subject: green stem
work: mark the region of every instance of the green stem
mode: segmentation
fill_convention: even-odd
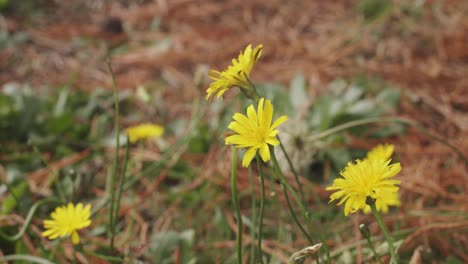
[[[327,257],[327,263],[331,263],[329,250],[328,246],[327,246],[323,237],[320,232],[316,232],[313,226],[309,217],[309,215],[293,187],[289,184],[287,180],[283,174],[280,168],[272,147],[270,149],[271,156],[276,174],[277,174],[281,182],[293,196],[296,202],[308,224],[309,227],[312,228],[312,232],[314,232],[314,235],[318,236],[323,245],[324,250],[325,249]],[[295,213],[292,210],[291,213]]]
[[[1,237],[6,240],[11,241],[15,241],[22,237],[23,235],[26,231],[31,221],[34,214],[38,207],[44,204],[49,203],[57,203],[60,201],[57,199],[52,198],[48,198],[46,199],[40,200],[35,202],[31,207],[22,226],[17,234],[12,236],[8,235],[4,233],[0,229],[0,237]]]
[[[128,164],[129,156],[129,148],[130,142],[129,144],[129,139],[127,136],[125,152],[124,161],[122,172],[119,178],[119,188],[118,188],[116,201],[114,213],[114,222],[116,223],[118,218],[118,214],[120,207],[121,198],[124,182],[125,184],[126,173]],[[114,229],[113,232],[114,233],[117,231]],[[115,223],[114,227],[115,229],[116,225]]]
[[[370,200],[372,201],[367,204],[369,204],[379,226],[383,232],[388,244],[391,257],[391,259],[390,263],[397,264],[399,263],[399,258],[395,248],[394,245],[393,239],[388,230],[382,219],[382,218],[376,207],[375,202],[376,201]]]
[[[242,214],[241,216],[239,201],[237,187],[237,150],[233,145],[231,155],[232,155],[231,159],[232,163],[231,174],[231,182],[232,198],[235,211],[237,220],[237,230],[236,243],[238,263],[242,264]]]
[[[436,135],[430,132],[420,124],[412,120],[404,118],[393,118],[391,117],[387,118],[383,118],[370,118],[352,121],[345,123],[323,131],[313,135],[306,138],[307,141],[315,141],[333,134],[340,131],[348,129],[354,127],[368,124],[373,123],[383,123],[387,122],[394,123],[401,123],[409,125],[414,127],[420,131],[427,136],[445,145],[451,149],[468,165],[468,159],[463,153],[463,152],[443,138]]]
[[[109,219],[110,249],[113,253],[114,248],[115,226],[114,212],[115,208],[115,184],[117,171],[119,154],[120,142],[120,137],[119,114],[119,101],[116,81],[115,76],[110,62],[108,59],[107,63],[108,69],[110,73],[112,80],[114,97],[115,101],[115,129],[116,137],[115,156],[113,164],[111,177],[109,189],[110,193],[110,200]]]
[[[1,256],[0,259],[1,262],[7,262],[11,261],[16,262],[16,261],[21,262],[31,263],[46,264],[55,264],[46,259],[34,256],[29,255],[15,254],[16,255],[11,255]]]
[[[264,208],[265,194],[264,177],[261,166],[261,163],[259,155],[257,153],[256,158],[260,179],[261,191],[260,212],[259,220],[258,233],[258,254],[260,259],[260,263],[264,264],[263,260],[262,247],[263,226]]]
[[[304,193],[302,187],[302,186],[299,181],[299,176],[295,168],[292,163],[288,154],[285,149],[283,144],[278,135],[278,139],[280,142],[280,147],[282,151],[285,156],[291,171],[293,174],[295,178],[296,183],[298,187],[299,193],[303,202],[305,202]]]
[[[253,241],[255,241],[256,237],[256,232],[255,228],[254,228],[257,222],[257,211],[256,207],[255,188],[255,182],[253,173],[252,168],[250,165],[248,168],[250,187],[251,185],[251,205],[252,213],[251,211],[252,217],[252,221],[253,225],[251,229],[251,236]],[[256,253],[257,249],[254,243],[252,243],[251,246],[251,251],[250,256],[251,254],[250,260],[250,264],[254,264],[256,260]]]
[[[304,234],[311,245],[315,244],[314,242],[309,235],[298,219],[293,209],[290,201],[289,196],[285,187],[286,186],[282,184],[281,187],[282,190],[286,200],[289,211],[295,222],[298,226],[302,232]]]
[[[373,253],[374,257],[379,264],[383,264],[379,256],[375,250],[374,246],[371,240],[370,231],[367,225],[365,224],[361,224],[359,227],[361,234],[366,240],[368,244],[369,247]]]
[[[257,103],[258,103],[261,98],[258,94],[255,86],[250,80],[246,74],[244,72],[244,76],[247,81],[245,82],[239,79],[240,82],[244,83],[242,86],[244,87],[239,87],[241,92],[248,98],[252,100]]]
[[[383,264],[380,258],[375,250],[375,249],[371,240],[370,237],[367,237],[366,239],[369,247],[373,253],[374,255],[374,257],[379,264]]]

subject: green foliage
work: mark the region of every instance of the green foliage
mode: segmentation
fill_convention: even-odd
[[[318,166],[317,162],[322,163],[332,161],[332,176],[336,176],[340,170],[351,160],[362,157],[362,151],[344,147],[349,140],[350,135],[356,137],[384,138],[406,133],[405,126],[401,124],[392,124],[388,126],[370,125],[353,127],[317,140],[308,140],[315,134],[349,122],[362,120],[368,118],[378,118],[397,111],[400,101],[401,91],[389,85],[380,79],[361,76],[349,81],[341,79],[336,80],[330,83],[326,92],[315,98],[310,98],[307,92],[309,87],[303,75],[296,74],[290,84],[289,91],[280,85],[276,84],[259,85],[260,94],[272,99],[276,114],[286,114],[290,117],[289,125],[292,129],[280,128],[280,134],[287,151],[294,156],[295,152],[301,153],[301,164],[295,164],[296,169],[300,169],[303,175],[321,175],[316,169],[324,166]],[[318,180],[312,176],[310,180]],[[299,125],[304,128],[295,127]]]
[[[172,231],[160,232],[156,234],[151,238],[151,242],[148,253],[148,256],[152,259],[152,263],[170,264],[174,262],[173,256],[173,252],[177,250],[179,251],[180,261],[182,263],[192,264],[197,263],[196,258],[191,250],[192,245],[193,246],[195,238],[195,234],[194,230],[191,229],[180,232]]]
[[[358,12],[363,16],[366,21],[371,21],[375,20],[384,16],[390,12],[393,6],[392,1],[382,0],[362,0],[358,2],[357,8]]]

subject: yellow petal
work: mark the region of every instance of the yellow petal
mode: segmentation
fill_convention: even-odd
[[[270,152],[269,148],[267,144],[264,144],[260,147],[259,152],[261,157],[264,162],[266,162],[270,160]]]
[[[249,166],[257,151],[255,148],[249,148],[244,155],[243,161],[242,162],[242,166],[246,168]]]

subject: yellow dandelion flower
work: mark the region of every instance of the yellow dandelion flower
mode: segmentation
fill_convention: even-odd
[[[390,144],[379,144],[370,151],[369,151],[367,155],[367,159],[377,159],[388,160],[392,156],[394,149],[394,145]]]
[[[84,207],[82,203],[78,203],[75,207],[72,203],[68,203],[68,205],[56,208],[51,214],[52,220],[44,220],[43,223],[45,230],[41,235],[50,239],[55,239],[61,237],[71,236],[73,244],[78,244],[80,240],[77,230],[87,227],[91,224],[90,215],[90,210],[91,206],[89,204]]]
[[[278,132],[277,127],[289,118],[285,115],[280,117],[272,124],[271,124],[273,116],[273,107],[270,100],[266,100],[262,97],[258,104],[258,108],[256,113],[254,106],[250,105],[247,109],[247,116],[237,112],[233,117],[234,120],[227,127],[238,134],[230,136],[225,139],[225,145],[233,144],[240,148],[248,148],[244,156],[242,163],[243,167],[248,167],[258,150],[262,159],[262,160],[266,162],[270,160],[270,154],[269,145],[275,146],[280,143],[277,137]]]
[[[134,143],[141,139],[145,139],[149,138],[163,135],[164,131],[164,127],[158,125],[146,123],[147,124],[142,124],[130,127],[125,130],[128,136],[131,143]]]
[[[238,87],[244,89],[249,89],[250,85],[248,79],[251,71],[255,63],[260,57],[262,53],[263,45],[259,45],[252,50],[251,44],[249,44],[244,51],[244,53],[241,52],[237,60],[235,59],[232,60],[232,65],[228,66],[228,68],[221,72],[215,70],[211,70],[208,74],[210,78],[214,80],[210,85],[207,91],[206,99],[210,101],[216,96],[217,98],[222,97],[224,93],[228,90],[233,87]]]
[[[330,197],[330,202],[339,199],[338,205],[345,203],[344,212],[346,216],[359,210],[364,209],[367,205],[366,201],[368,197],[374,199],[377,207],[381,210],[388,210],[388,205],[394,205],[395,195],[400,187],[395,186],[401,182],[392,178],[401,171],[401,167],[400,163],[390,164],[391,160],[382,160],[366,159],[364,160],[356,160],[355,163],[349,162],[344,170],[340,172],[342,177],[334,180],[332,186],[325,188],[328,190],[336,190]]]

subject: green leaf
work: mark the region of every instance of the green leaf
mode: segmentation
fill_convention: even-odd
[[[291,104],[290,100],[288,100],[288,94],[286,90],[283,85],[277,84],[268,83],[266,84],[262,84],[258,85],[257,89],[261,97],[268,99],[270,99],[274,107],[274,115],[277,116],[286,115],[291,116],[295,116],[294,108]]]
[[[389,88],[387,88],[378,93],[376,97],[377,102],[381,103],[386,110],[390,110],[388,108],[392,110],[398,107],[400,102],[401,92],[400,90]]]
[[[28,185],[26,181],[20,181],[19,183],[14,186],[9,185],[12,189],[8,191],[10,192],[7,197],[3,200],[1,214],[8,214],[12,212],[16,207],[20,201],[17,201],[17,199],[21,199],[21,197],[25,194],[28,189]]]

